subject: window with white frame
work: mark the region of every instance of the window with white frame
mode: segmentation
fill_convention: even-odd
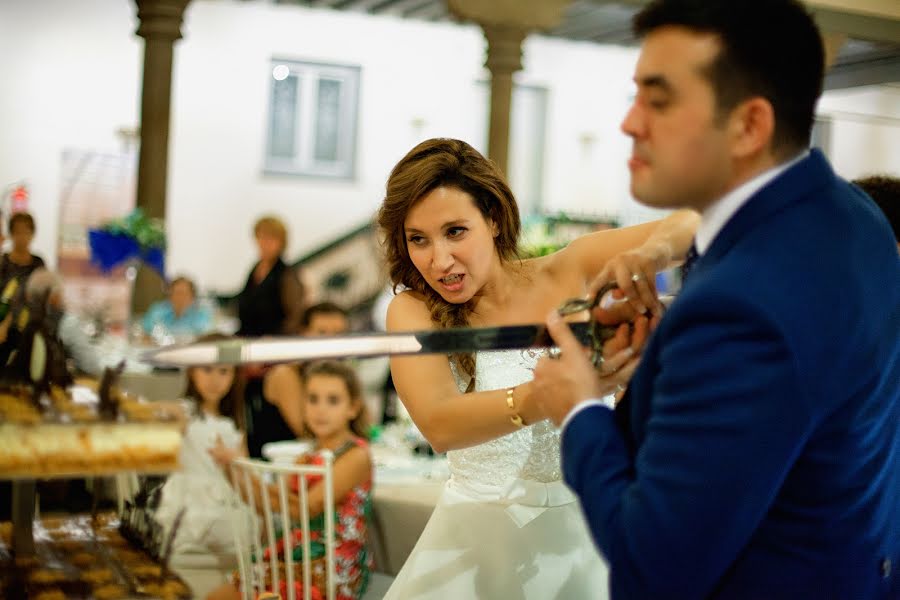
[[[357,121],[357,108],[360,67],[277,59],[272,59],[270,102],[265,164],[265,171],[270,173],[330,177],[346,179],[353,179]]]

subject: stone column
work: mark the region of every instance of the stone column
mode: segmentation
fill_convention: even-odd
[[[527,34],[527,30],[513,26],[484,25],[483,30],[488,46],[486,64],[491,73],[490,108],[488,147],[488,155],[499,167],[503,172],[507,173],[510,129],[511,105],[513,86],[513,74],[522,68],[522,43]]]
[[[825,55],[825,67],[826,71],[833,66],[839,52],[847,38],[846,34],[835,32],[823,32],[822,36]]]
[[[175,41],[181,38],[180,28],[184,11],[190,0],[135,0],[138,11],[137,15],[140,22],[136,33],[145,40],[141,102],[140,141],[136,205],[149,217],[165,220],[168,150],[173,55]],[[163,292],[163,282],[155,271],[142,265],[138,269],[131,302],[132,315],[145,311],[151,302],[160,298]]]
[[[522,42],[530,32],[550,29],[560,23],[568,0],[448,0],[448,7],[451,13],[462,19],[473,21],[481,26],[488,45],[485,66],[491,71],[491,92],[488,155],[505,174],[508,164],[510,113],[513,85],[513,74],[522,68]]]

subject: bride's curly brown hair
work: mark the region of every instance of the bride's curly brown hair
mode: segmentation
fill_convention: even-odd
[[[501,261],[505,263],[520,259],[518,244],[521,225],[517,203],[499,168],[467,143],[457,139],[435,138],[419,143],[394,167],[387,181],[385,197],[376,219],[382,234],[388,270],[395,292],[400,285],[423,295],[432,320],[439,328],[466,327],[473,307],[471,301],[459,304],[449,303],[429,285],[410,259],[404,227],[408,213],[419,200],[438,187],[456,188],[470,195],[483,217],[496,225],[498,233],[495,239],[495,248]],[[469,390],[474,386],[474,357],[470,354],[459,354],[451,357],[470,378]]]

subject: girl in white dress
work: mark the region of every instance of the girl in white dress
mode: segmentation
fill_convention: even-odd
[[[388,599],[500,598],[505,599],[606,598],[608,573],[592,543],[574,496],[563,484],[559,461],[559,434],[531,398],[532,370],[539,354],[523,350],[450,356],[392,357],[391,370],[398,394],[418,427],[437,452],[447,452],[451,477],[429,523],[387,595]],[[584,296],[598,273],[616,281],[634,307],[641,312],[662,312],[653,284],[656,273],[685,257],[699,218],[692,212],[676,212],[662,221],[585,235],[554,255],[520,261],[517,246],[521,219],[513,196],[498,168],[463,141],[433,138],[416,146],[392,170],[379,216],[392,283],[406,289],[393,299],[388,311],[389,332],[463,326],[491,326],[543,322],[549,312],[569,297]],[[626,353],[608,358],[607,364],[625,364]]]
[[[166,529],[170,528],[181,509],[186,510],[174,542],[174,552],[224,553],[233,551],[233,537],[230,520],[239,517],[232,507],[234,495],[223,469],[235,456],[246,456],[246,441],[243,428],[244,418],[243,382],[235,367],[230,365],[214,365],[187,369],[188,383],[184,398],[193,405],[194,416],[187,425],[179,458],[180,469],[169,477],[163,487],[161,501],[154,518]],[[226,339],[221,334],[210,334],[197,341],[212,341]]]

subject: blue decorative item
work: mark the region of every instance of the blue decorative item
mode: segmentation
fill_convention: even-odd
[[[126,217],[109,222],[100,228],[89,230],[89,243],[91,251],[91,262],[96,265],[105,273],[123,263],[133,260],[140,260],[158,272],[160,276],[165,277],[165,236],[160,220],[146,218],[140,209],[136,209]]]

